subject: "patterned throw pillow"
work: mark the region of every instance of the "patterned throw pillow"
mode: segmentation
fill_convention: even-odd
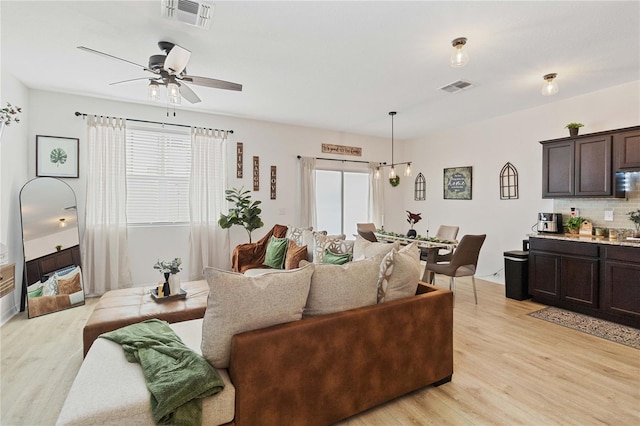
[[[80,273],[74,275],[70,278],[66,279],[59,277],[57,281],[58,285],[58,290],[59,294],[72,294],[78,292],[82,290],[80,282]]]
[[[307,245],[308,241],[305,241],[304,237],[305,231],[309,232],[313,231],[313,227],[306,227],[300,228],[289,225],[288,226],[287,232],[285,237],[295,242],[299,246]]]
[[[42,290],[43,288],[42,295],[45,296],[54,296],[58,294],[58,289],[57,278],[55,274],[48,278],[49,279],[43,283]]]
[[[268,243],[265,256],[265,260],[263,263],[263,265],[269,266],[275,269],[283,269],[284,267],[286,252],[289,240],[286,238],[279,238],[271,236]]]
[[[313,263],[323,263],[323,258],[326,249],[335,254],[353,254],[354,240],[346,240],[343,238],[333,238],[329,236],[316,233],[314,235]]]
[[[377,285],[377,297],[378,303],[409,297],[415,295],[420,277],[420,251],[415,243],[411,243],[400,250],[393,249],[381,260]]]
[[[306,267],[289,271],[278,271],[253,277],[208,267],[204,268],[204,275],[209,287],[209,295],[203,321],[201,350],[204,357],[216,368],[228,368],[232,336],[244,332],[301,319],[303,310],[309,293],[310,282],[314,269],[313,264]]]
[[[285,270],[295,269],[299,267],[301,261],[307,259],[307,245],[300,246],[296,244],[293,240],[289,240],[285,260]]]
[[[370,258],[381,254],[385,255],[390,252],[393,248],[400,249],[400,243],[396,241],[392,243],[380,242],[370,242],[358,234],[355,241],[353,251],[353,260],[361,260],[365,258]]]

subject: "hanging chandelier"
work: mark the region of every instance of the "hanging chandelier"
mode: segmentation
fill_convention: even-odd
[[[380,169],[384,167],[390,167],[389,176],[389,180],[396,180],[397,176],[395,166],[406,165],[404,173],[404,176],[412,176],[411,162],[406,162],[394,163],[394,117],[398,112],[392,111],[388,113],[391,117],[391,164],[381,163],[376,170],[375,175],[376,179],[380,177]]]

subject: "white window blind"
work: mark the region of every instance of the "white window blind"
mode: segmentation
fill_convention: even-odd
[[[189,129],[183,131],[177,130],[157,129],[128,126],[126,132],[127,207],[127,221],[131,224],[148,224],[189,222],[189,188],[191,149]]]

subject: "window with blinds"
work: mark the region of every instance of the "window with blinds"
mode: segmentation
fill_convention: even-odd
[[[133,127],[128,126],[126,132],[127,207],[127,221],[131,224],[189,223],[189,183],[191,163],[191,145],[189,129],[174,130]]]

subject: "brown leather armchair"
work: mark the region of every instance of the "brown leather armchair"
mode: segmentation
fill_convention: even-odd
[[[234,271],[242,273],[249,269],[260,268],[269,268],[269,266],[263,265],[265,258],[267,245],[271,236],[275,236],[277,238],[285,238],[288,227],[286,226],[277,224],[261,239],[254,243],[247,243],[239,245],[234,249],[232,256],[232,266]]]

